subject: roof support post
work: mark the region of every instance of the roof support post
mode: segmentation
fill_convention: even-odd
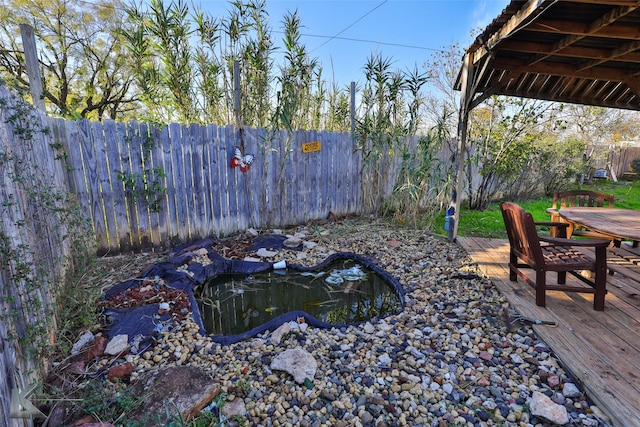
[[[454,241],[457,236],[460,211],[460,198],[464,174],[466,146],[470,102],[472,98],[473,66],[473,56],[468,51],[464,56],[461,74],[461,93],[459,117],[457,135],[457,153],[454,164],[454,180],[452,188],[451,201],[447,211],[448,237],[450,241]]]

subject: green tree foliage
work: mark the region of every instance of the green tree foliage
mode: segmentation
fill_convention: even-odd
[[[574,182],[582,178],[587,169],[586,144],[581,140],[574,138],[559,141],[555,138],[551,138],[547,137],[538,142],[538,149],[533,162],[543,188],[544,194],[551,197],[555,191],[566,189]],[[521,194],[525,193],[524,188]]]
[[[619,109],[612,109],[594,106],[571,104],[558,106],[558,116],[564,123],[565,133],[572,137],[586,142],[592,144],[602,144],[607,145],[613,143],[637,139],[640,135],[640,130],[637,125],[638,113],[636,112]]]
[[[122,40],[119,34],[123,20],[122,5],[118,0],[100,0],[80,3],[69,0],[0,0],[0,78],[23,93],[29,93],[29,85],[19,26],[24,22],[34,27],[43,81],[45,104],[52,113],[67,117],[83,117],[97,119],[107,116],[114,118],[127,116],[136,106],[136,98],[132,90],[133,79],[127,64],[127,57],[124,53]]]
[[[469,185],[469,208],[474,209],[486,209],[494,197],[502,191],[506,183],[517,181],[531,160],[531,156],[536,152],[536,142],[539,137],[538,124],[551,104],[538,101],[493,97],[471,112],[470,135],[471,144],[467,172],[467,178]],[[474,173],[477,169],[479,176],[479,182],[474,182]]]

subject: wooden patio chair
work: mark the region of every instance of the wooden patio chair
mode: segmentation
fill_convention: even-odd
[[[601,192],[586,190],[570,190],[572,191],[555,192],[552,207],[547,209],[547,213],[551,216],[551,222],[564,222],[558,214],[558,209],[569,207],[594,207],[613,208],[614,204],[614,195]],[[567,230],[567,237],[577,236],[595,238],[606,238],[608,237],[598,233],[584,228],[574,228],[571,223]],[[554,232],[558,229],[552,229],[551,235],[557,237]]]
[[[509,267],[510,271],[510,280],[516,282],[518,276],[536,291],[536,305],[544,307],[546,303],[545,299],[547,290],[555,290],[567,292],[594,293],[594,310],[603,311],[606,291],[607,265],[606,260],[606,249],[611,240],[606,239],[588,239],[582,240],[568,239],[564,237],[553,237],[539,236],[537,226],[541,225],[559,228],[559,236],[566,236],[565,231],[568,224],[555,222],[534,222],[532,215],[514,203],[504,202],[500,205],[510,245]],[[566,276],[567,272],[571,274],[589,286],[570,286],[566,284]],[[557,284],[547,285],[546,272],[557,272]],[[595,261],[575,248],[591,248],[595,249]],[[521,269],[528,268],[535,270],[535,280],[531,280]],[[594,281],[582,275],[581,271],[590,271],[594,273]]]

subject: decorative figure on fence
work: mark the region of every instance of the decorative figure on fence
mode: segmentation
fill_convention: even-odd
[[[249,154],[243,155],[242,151],[236,147],[234,156],[231,160],[231,167],[233,168],[240,167],[241,172],[247,172],[252,164],[255,158],[253,154]]]

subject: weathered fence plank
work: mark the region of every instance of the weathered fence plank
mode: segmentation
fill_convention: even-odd
[[[120,239],[125,245],[129,245],[129,249],[139,248],[139,225],[135,210],[135,202],[133,199],[133,193],[134,187],[131,181],[137,169],[131,165],[131,156],[126,127],[126,123],[115,122],[115,127],[116,141],[118,156],[116,169],[121,173],[119,178],[123,183],[123,193],[120,200],[119,205],[124,211],[126,215],[128,227],[125,228],[121,234]]]
[[[184,160],[185,154],[185,150],[188,150],[188,144],[182,139],[188,136],[185,126],[181,125],[178,128],[180,133],[175,135],[172,132],[171,149],[174,181],[178,227],[178,236],[180,240],[188,240],[190,237],[190,227],[188,214],[187,195],[187,189],[185,181],[185,165]]]
[[[251,169],[243,172],[240,168],[235,168],[235,178],[237,207],[237,212],[236,216],[238,221],[236,225],[240,230],[248,228],[249,224],[248,206],[249,190],[248,188],[247,175]],[[235,140],[239,141],[244,138],[241,134],[239,129],[232,129],[227,135],[230,137],[228,143],[231,153],[235,153],[235,149],[230,149],[235,145],[231,142]],[[246,155],[250,153],[251,149],[252,148],[245,145],[245,152],[242,154]]]
[[[290,133],[287,137],[286,147],[285,170],[284,186],[287,188],[285,199],[288,213],[285,225],[288,225],[297,223],[297,198],[296,183],[297,177],[296,173],[297,169],[296,156],[297,136],[299,133]]]
[[[108,250],[109,246],[109,238],[116,235],[116,221],[114,217],[114,206],[117,206],[119,201],[114,202],[108,168],[105,139],[102,124],[85,120],[86,124],[91,130],[91,136],[95,151],[95,162],[97,178],[97,191],[100,192],[102,200],[99,213],[104,220],[105,231],[98,240],[98,247]]]
[[[256,225],[267,226],[273,224],[274,206],[273,196],[274,190],[273,190],[275,171],[273,164],[273,153],[271,147],[271,137],[272,133],[268,131],[264,128],[260,128],[257,138],[258,148],[256,153],[257,157],[257,167],[261,168],[261,172],[255,171],[257,177],[259,174],[261,180],[259,189],[258,206],[260,214],[260,223]]]
[[[228,211],[226,221],[227,223],[224,232],[228,229],[234,227],[239,227],[238,208],[237,174],[241,172],[238,167],[231,169],[225,167],[221,169],[221,173],[226,176],[225,184],[228,202]],[[235,150],[235,129],[230,126],[225,126],[221,136],[221,145],[225,149],[219,153],[224,156],[225,164],[228,166]]]
[[[185,215],[189,232],[188,237],[189,240],[194,240],[199,238],[195,231],[197,227],[196,220],[197,212],[195,211],[194,194],[192,163],[193,161],[193,141],[190,135],[190,129],[193,125],[183,126],[183,131],[182,150],[183,154],[182,158],[183,166],[183,179],[184,191]]]
[[[106,158],[102,160],[109,165],[110,195],[113,201],[110,209],[106,209],[106,214],[113,217],[116,227],[115,232],[109,236],[109,247],[97,249],[100,254],[107,253],[111,250],[118,252],[118,248],[122,251],[127,251],[131,249],[131,244],[129,222],[127,215],[127,206],[125,198],[125,185],[122,178],[123,168],[121,164],[121,159],[119,151],[118,134],[116,127],[116,122],[112,120],[105,120],[102,124],[104,131],[105,138]],[[101,125],[97,122],[96,126]]]
[[[209,205],[209,211],[211,214],[211,228],[210,235],[220,236],[220,231],[222,227],[221,212],[221,190],[219,174],[218,144],[217,139],[217,127],[209,124],[206,128],[206,135],[207,161],[206,172],[209,189],[208,199]]]
[[[78,122],[78,136],[83,162],[84,173],[86,178],[88,198],[90,202],[89,207],[94,229],[96,236],[98,247],[108,247],[107,236],[102,206],[102,198],[99,187],[99,177],[97,169],[97,155],[93,138],[90,121],[82,120]]]
[[[254,154],[254,162],[246,176],[247,195],[248,207],[249,223],[251,227],[259,227],[262,221],[260,214],[260,196],[264,183],[261,178],[262,174],[262,167],[264,164],[264,157],[260,151],[260,138],[264,132],[264,128],[252,130],[245,127],[244,130],[245,143],[249,154]]]
[[[328,211],[334,212],[335,214],[339,215],[343,214],[343,210],[336,204],[335,196],[340,188],[339,185],[339,181],[336,176],[337,173],[340,173],[336,168],[340,161],[341,147],[339,146],[334,134],[329,134],[328,137],[329,141],[328,146],[328,160],[327,158],[328,166],[327,168],[328,172],[328,184],[326,196],[326,200]]]
[[[173,188],[171,178],[169,172],[170,166],[166,164],[168,161],[166,157],[164,147],[169,146],[169,129],[167,125],[160,128],[152,128],[152,137],[155,145],[152,151],[152,158],[154,166],[160,168],[162,172],[160,182],[163,186],[164,190],[164,195],[160,198],[157,205],[158,223],[158,238],[162,248],[166,248],[170,247],[172,229],[171,228],[171,205],[169,201],[169,195]]]
[[[331,145],[332,141],[330,139],[332,133],[322,132],[320,136],[321,148],[321,153],[318,160],[319,175],[318,180],[319,185],[317,198],[318,196],[319,216],[326,218],[331,210],[331,203],[329,199],[330,173],[331,173],[330,168],[331,163],[330,161]]]
[[[204,139],[202,137],[201,133],[204,128],[201,126],[192,126],[189,128],[191,144],[191,170],[193,185],[193,189],[192,193],[194,208],[194,213],[192,217],[194,222],[194,237],[201,238],[208,236],[209,230],[206,207],[206,190],[203,172]]]
[[[159,134],[154,126],[150,126],[145,123],[141,123],[141,128],[145,132],[147,140],[147,146],[145,159],[148,169],[152,170],[152,175],[154,180],[153,184],[157,186],[157,189],[148,201],[149,228],[150,230],[151,244],[156,247],[162,247],[163,243],[160,237],[160,213],[161,200],[164,200],[164,192],[166,188],[166,183],[163,175],[164,171],[162,167],[158,168],[158,160],[157,139]]]
[[[168,126],[168,133],[164,141],[164,155],[166,171],[168,179],[168,187],[167,196],[169,204],[169,217],[171,234],[169,239],[173,242],[182,237],[180,230],[183,230],[180,223],[177,202],[177,197],[176,193],[180,191],[177,183],[176,172],[174,171],[175,163],[174,156],[172,152],[176,149],[173,141],[179,141],[181,137],[181,130],[179,124],[173,123]]]
[[[322,218],[321,203],[321,193],[322,189],[321,185],[322,173],[321,163],[323,138],[322,137],[322,132],[315,131],[311,142],[316,141],[320,142],[320,150],[307,153],[305,155],[307,167],[307,173],[309,177],[309,193],[307,196],[310,206],[309,219],[315,219]]]
[[[229,189],[227,171],[232,172],[229,167],[229,158],[227,154],[227,148],[225,144],[225,127],[218,127],[215,132],[215,150],[213,153],[216,159],[217,177],[217,186],[219,194],[216,201],[219,206],[219,214],[220,216],[218,234],[220,236],[224,235],[227,229],[231,228],[230,221],[230,212]]]
[[[137,248],[149,247],[151,240],[149,225],[148,201],[146,196],[147,192],[146,184],[145,180],[153,176],[148,170],[144,159],[143,146],[146,136],[146,129],[141,128],[139,122],[131,121],[127,123],[127,136],[126,143],[129,148],[131,167],[131,177],[134,187],[130,198],[132,207],[132,212],[137,220],[138,224],[138,235],[134,238]]]

